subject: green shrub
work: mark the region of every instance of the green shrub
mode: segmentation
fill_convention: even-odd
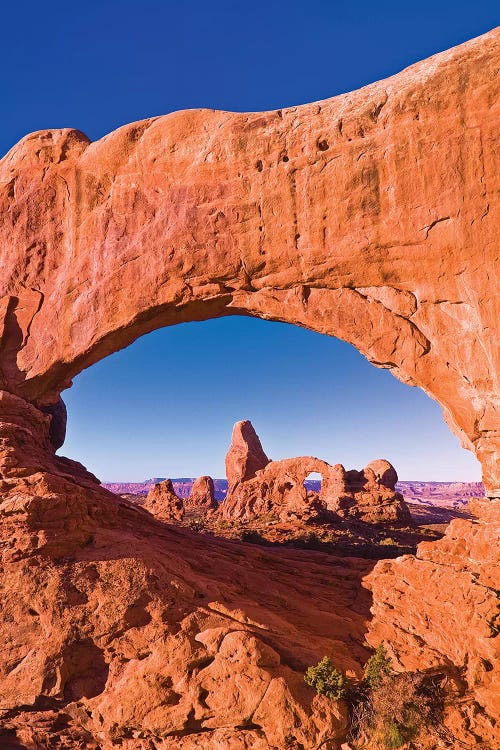
[[[383,727],[381,740],[385,748],[389,750],[395,750],[406,743],[406,739],[402,733],[400,728],[397,723],[389,723]]]
[[[348,688],[348,680],[340,671],[336,669],[331,660],[326,655],[317,665],[308,667],[306,674],[304,678],[306,684],[315,689],[317,694],[326,696],[332,699],[337,700],[345,698]]]
[[[391,672],[391,662],[387,655],[383,643],[380,643],[377,647],[374,654],[369,658],[365,666],[364,674],[364,678],[366,682],[372,690],[379,687],[385,675],[389,675]]]

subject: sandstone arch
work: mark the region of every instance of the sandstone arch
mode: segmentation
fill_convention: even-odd
[[[496,583],[499,503],[476,503],[477,521],[454,520],[441,542],[420,544],[416,555],[379,562],[367,578],[367,560],[303,560],[290,551],[283,560],[262,549],[246,548],[244,567],[234,546],[164,526],[150,515],[104,490],[82,466],[53,454],[63,435],[64,413],[57,395],[81,369],[159,325],[237,312],[293,322],[350,340],[373,362],[422,387],[442,404],[453,428],[482,460],[488,494],[498,494],[498,256],[493,232],[497,211],[494,156],[495,82],[498,30],[354,94],[278,113],[243,115],[209,112],[182,113],[129,126],[92,145],[78,131],[51,131],[28,136],[0,162],[0,576],[2,581],[0,687],[2,730],[15,742],[80,745],[82,736],[108,750],[124,740],[144,750],[161,735],[167,747],[285,747],[291,739],[307,749],[346,739],[346,711],[322,696],[304,696],[303,670],[333,647],[338,668],[361,676],[367,643],[388,642],[399,669],[441,669],[461,690],[446,719],[460,743],[498,745],[498,652]],[[365,467],[374,479],[393,481],[384,461]]]
[[[500,35],[497,30],[361,90],[318,103],[273,112],[246,114],[193,110],[128,125],[93,143],[77,130],[44,131],[27,136],[0,161],[0,276],[1,388],[41,407],[53,404],[77,372],[156,327],[236,313],[295,323],[351,342],[376,366],[388,368],[401,380],[420,387],[440,403],[450,427],[481,461],[488,496],[500,496],[499,443],[499,258],[495,228],[498,212],[498,182],[494,145],[498,119],[495,76]]]

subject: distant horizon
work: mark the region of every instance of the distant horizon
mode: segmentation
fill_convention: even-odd
[[[156,480],[161,481],[165,481],[169,478],[172,482],[187,481],[191,481],[196,479],[199,475],[177,477],[175,476],[168,477],[158,476],[149,477],[141,481],[113,480],[100,480],[102,485],[123,484],[145,484]],[[438,480],[412,479],[403,479],[398,477],[398,483],[410,483],[441,484],[452,484],[456,483],[463,484],[482,484],[482,480],[452,480],[442,481]],[[214,481],[227,481],[227,477],[216,477],[209,474]]]

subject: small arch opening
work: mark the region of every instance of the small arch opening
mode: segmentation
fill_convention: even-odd
[[[321,473],[317,472],[310,472],[305,478],[303,482],[305,488],[308,493],[311,492],[319,494],[321,492],[322,484],[322,477]]]

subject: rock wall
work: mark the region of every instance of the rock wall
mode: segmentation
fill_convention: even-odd
[[[379,563],[364,582],[373,593],[372,620],[369,626],[367,641],[374,646],[382,641],[387,645],[391,657],[400,670],[418,670],[445,674],[454,686],[454,700],[450,701],[446,722],[457,742],[465,742],[467,747],[496,748],[500,742],[500,693],[498,689],[500,678],[500,605],[498,585],[500,581],[500,506],[496,503],[473,501],[471,509],[478,517],[473,521],[458,519],[451,522],[442,540],[433,543],[421,542],[415,557],[409,555]]]

